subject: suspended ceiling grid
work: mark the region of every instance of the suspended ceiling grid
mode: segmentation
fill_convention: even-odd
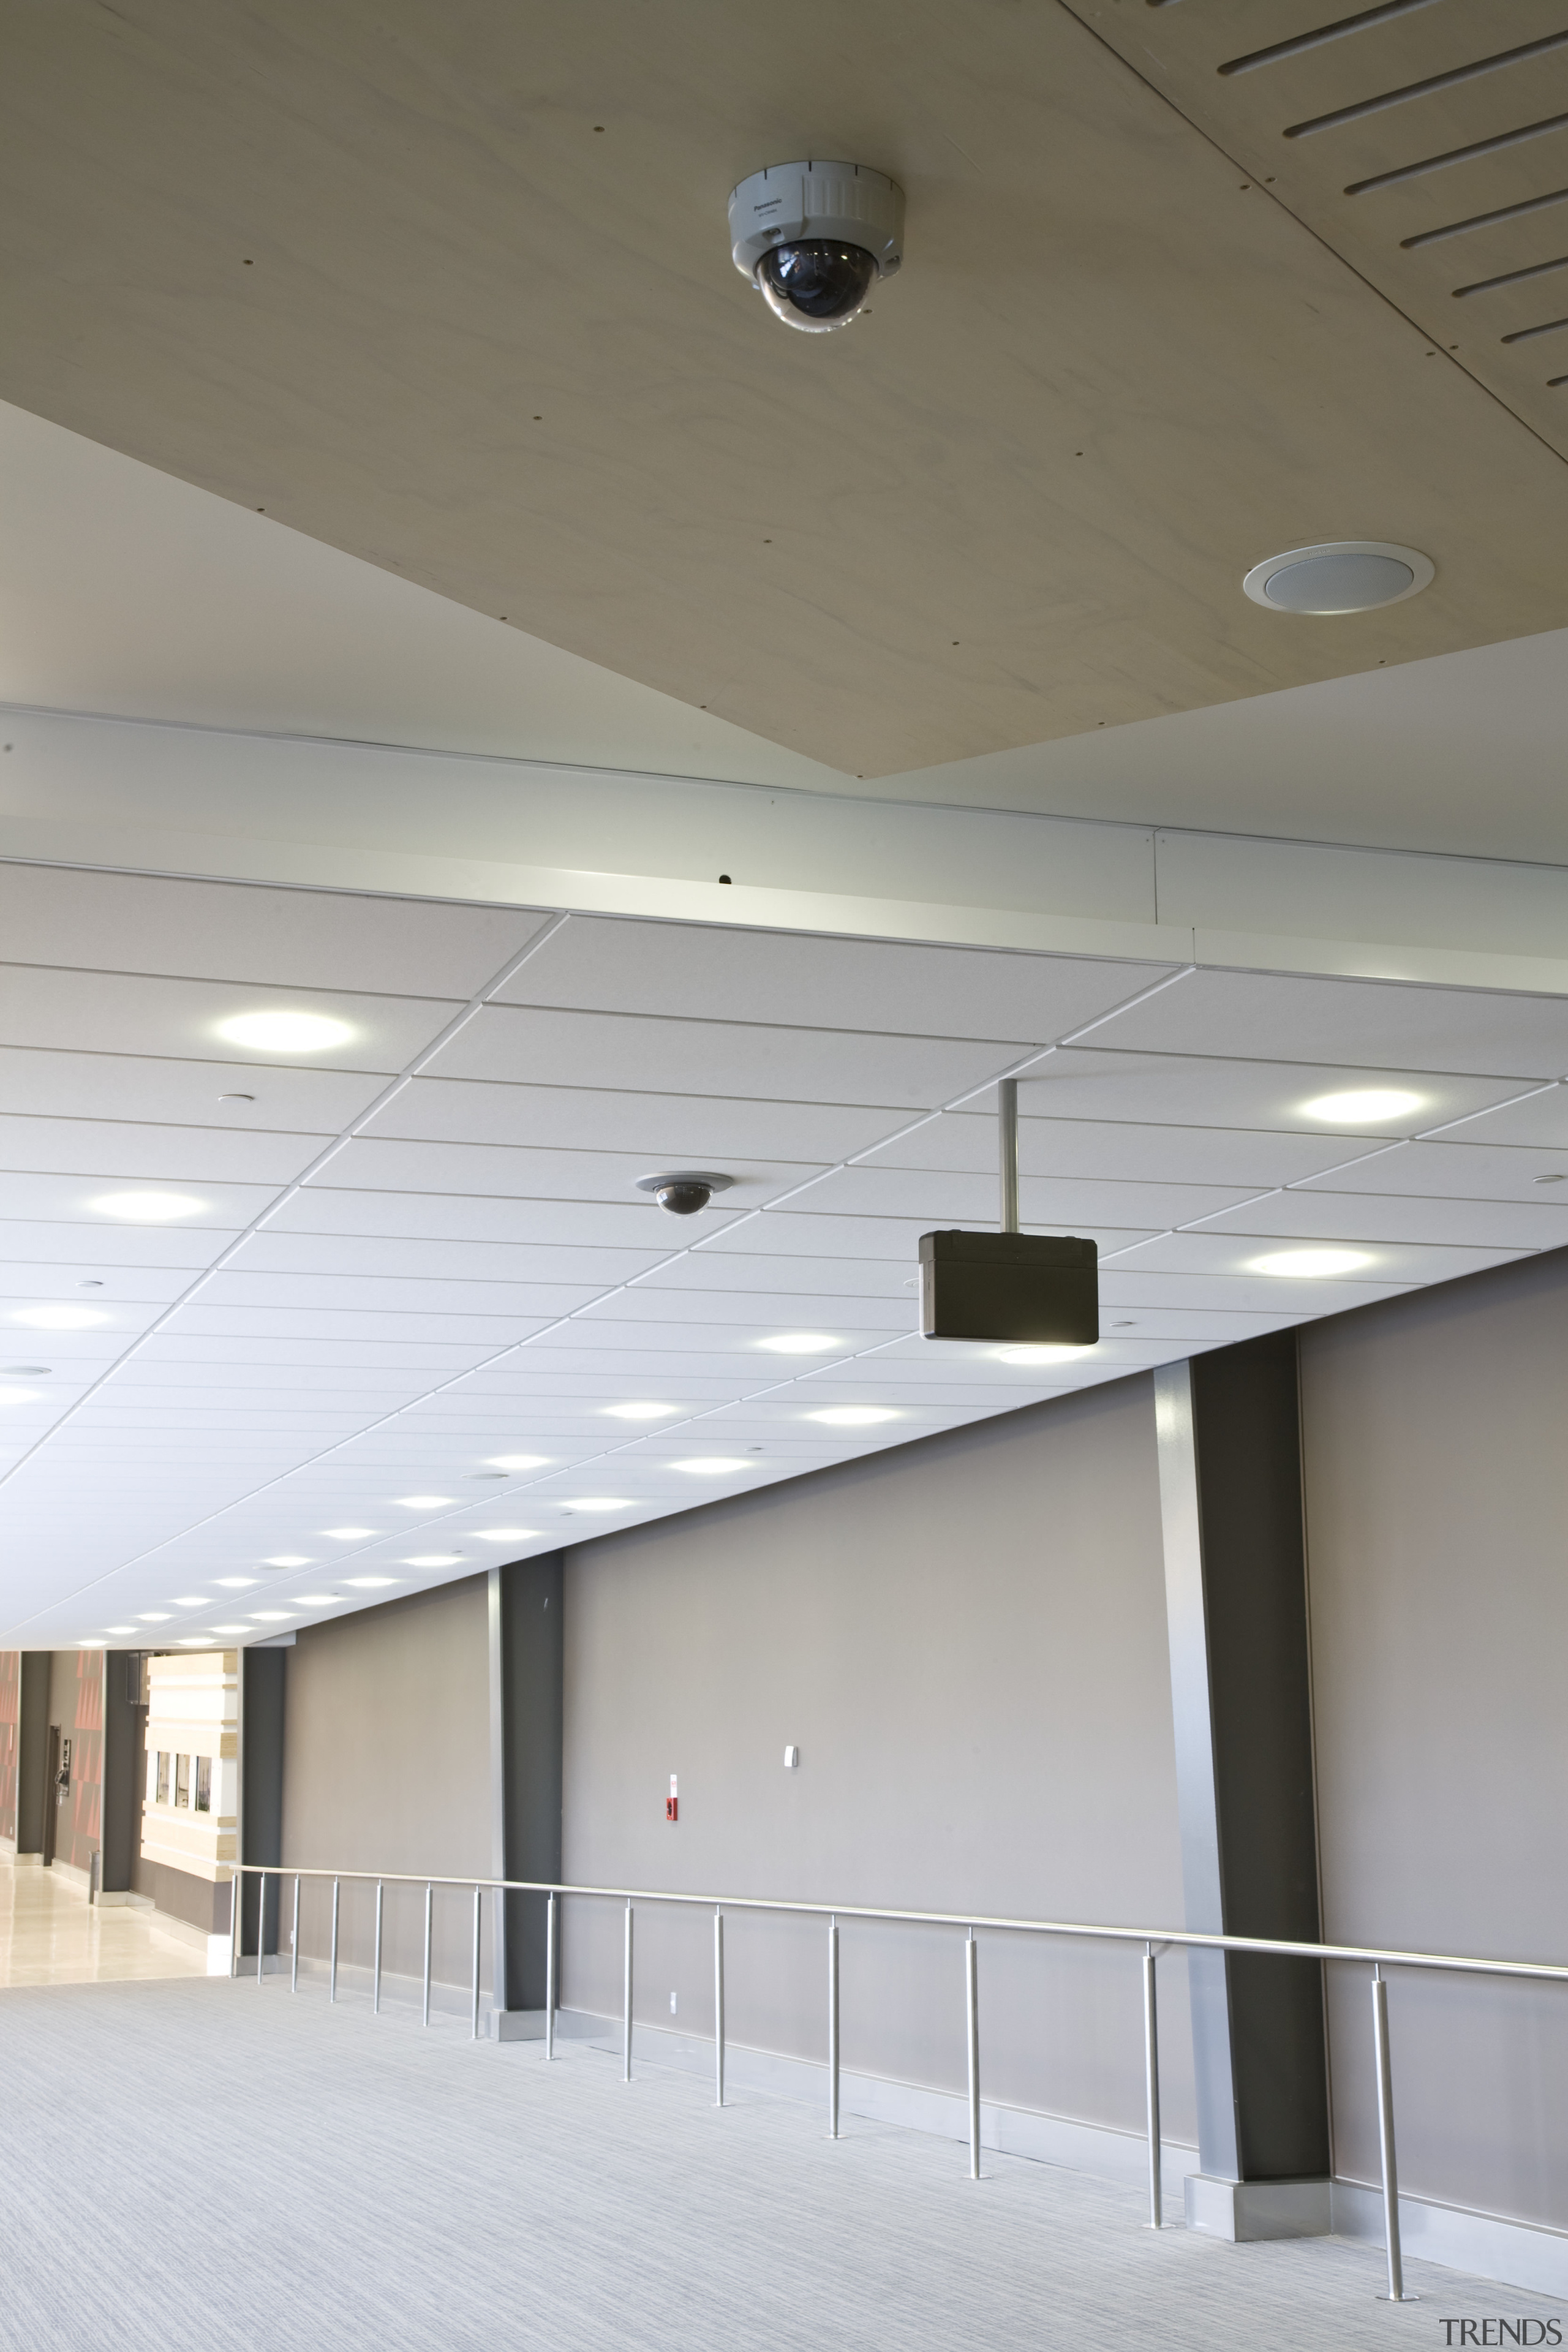
[[[6,1402],[0,1496],[11,1643],[243,1641],[1100,1381],[1194,1350],[1556,1246],[1568,1237],[1568,1002],[1560,999],[887,943],[16,866],[0,867],[0,917],[12,960],[0,969],[0,1309]],[[1039,1367],[916,1336],[911,1278],[922,1229],[994,1217],[994,1080],[1021,1070],[1023,1214],[1030,1230],[1090,1233],[1102,1252],[1103,1341],[1089,1356]],[[292,1060],[226,1043],[218,1024],[268,1008],[321,1013],[348,1025],[342,1045]],[[738,1181],[701,1218],[678,1224],[634,1189],[637,1176],[671,1164],[716,1166]],[[1415,1097],[1401,1121],[1352,1131],[1303,1108],[1327,1094],[1375,1086]],[[1349,1249],[1359,1262],[1335,1280],[1271,1276],[1257,1261],[1306,1244]],[[630,1401],[676,1407],[658,1423],[626,1423],[606,1410]],[[847,1405],[890,1417],[847,1429],[812,1417]],[[766,1342],[805,1331],[818,1351],[781,1357]],[[184,1203],[169,1222],[142,1221],[148,1193]]]

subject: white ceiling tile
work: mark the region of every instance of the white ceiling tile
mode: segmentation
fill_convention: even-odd
[[[765,1026],[710,1019],[666,1020],[639,1015],[525,1009],[495,1004],[481,1011],[429,1066],[432,1076],[623,1090],[647,1089],[650,1071],[658,1071],[671,1093],[869,1106],[932,1108],[1001,1071],[1034,1041],[992,1042],[787,1025]]]
[[[268,1220],[273,1236],[293,1233],[392,1240],[488,1243],[542,1248],[551,1245],[636,1252],[642,1265],[655,1263],[742,1216],[716,1205],[699,1219],[678,1223],[645,1195],[627,1202],[516,1201],[483,1195],[440,1195],[339,1190],[316,1183],[295,1195]]]
[[[738,1246],[731,1250],[699,1249],[650,1271],[637,1283],[637,1290],[752,1290],[759,1296],[776,1296],[782,1304],[799,1294],[816,1292],[831,1297],[896,1299],[919,1282],[903,1258],[750,1255]],[[754,1224],[746,1230],[755,1234],[761,1229]]]
[[[1504,1248],[1387,1244],[1367,1244],[1367,1264],[1342,1280],[1281,1278],[1293,1295],[1301,1317],[1327,1311],[1317,1303],[1321,1293],[1345,1291],[1348,1303],[1356,1303],[1389,1286],[1405,1286],[1450,1279],[1504,1261],[1520,1252]],[[1177,1233],[1150,1241],[1116,1261],[1114,1272],[1124,1276],[1144,1272],[1245,1276],[1254,1271],[1256,1260],[1278,1249],[1277,1237],[1258,1229]]]
[[[114,1224],[99,1217],[89,1223],[10,1218],[0,1213],[0,1259],[55,1268],[63,1291],[89,1277],[105,1276],[113,1288],[120,1269],[167,1268],[189,1270],[193,1275],[222,1254],[235,1237],[229,1230],[215,1232],[184,1225],[137,1226]]]
[[[198,1276],[195,1268],[140,1268],[116,1269],[111,1282],[105,1276],[103,1298],[120,1304],[164,1305],[182,1295]],[[79,1299],[83,1296],[80,1284],[61,1278],[60,1269],[50,1264],[30,1264],[0,1257],[0,1301],[49,1300],[58,1301],[73,1289]],[[5,1228],[0,1225],[1,1246]]]
[[[1249,1193],[1239,1186],[1079,1181],[1022,1178],[1019,1190],[1020,1218],[1026,1230],[1070,1230],[1090,1235],[1179,1224],[1238,1205]],[[798,1213],[909,1218],[923,1230],[935,1226],[994,1228],[998,1215],[997,1177],[861,1165],[834,1172],[792,1204]]]
[[[1568,1087],[1555,1085],[1511,1105],[1485,1112],[1449,1130],[1444,1140],[1457,1143],[1568,1150]]]
[[[1252,1234],[1350,1242],[1397,1242],[1469,1244],[1507,1253],[1554,1248],[1568,1244],[1568,1203],[1561,1207],[1447,1197],[1415,1197],[1369,1192],[1343,1192],[1317,1189],[1285,1192],[1207,1223],[1203,1230],[1215,1234],[1243,1226]]]
[[[460,1284],[531,1283],[574,1285],[592,1295],[655,1267],[668,1255],[668,1221],[651,1229],[657,1244],[645,1250],[508,1243],[493,1240],[434,1240],[280,1231],[273,1223],[246,1238],[233,1263],[236,1269],[359,1279],[452,1280]],[[4,1248],[5,1224],[0,1222],[0,1248]]]
[[[237,1014],[282,1009],[322,1013],[348,1024],[352,1036],[310,1060],[310,1066],[393,1074],[405,1066],[452,1018],[458,1005],[439,1000],[353,994],[340,991],[247,987],[231,983],[0,964],[0,1045],[225,1062],[233,1069],[264,1070],[270,1063],[304,1059],[253,1050],[216,1036],[217,1024]]]
[[[484,987],[549,919],[543,913],[350,894],[98,873],[81,869],[0,864],[0,935],[10,961],[86,967],[122,973],[161,973],[317,989],[444,995],[465,1001]]]
[[[92,1205],[106,1191],[148,1189],[138,1181],[109,1175],[0,1171],[0,1219],[35,1223],[78,1223],[77,1250],[86,1255],[96,1250],[96,1234],[116,1231],[122,1222],[96,1211]],[[278,1183],[237,1184],[206,1180],[188,1188],[198,1207],[178,1221],[178,1231],[205,1230],[231,1235],[258,1216],[276,1199],[281,1187]],[[175,1231],[173,1223],[162,1230]]]
[[[765,1331],[817,1329],[826,1334],[848,1328],[895,1330],[910,1329],[918,1318],[914,1289],[901,1286],[887,1297],[826,1293],[781,1293],[718,1289],[707,1285],[685,1290],[668,1283],[635,1285],[597,1307],[585,1307],[578,1322],[590,1325],[607,1316],[621,1324],[700,1322],[716,1328],[733,1323]]]
[[[782,1017],[829,1028],[844,1027],[846,1008],[853,1008],[856,1027],[940,1036],[1020,1036],[1048,1043],[1154,983],[1169,967],[864,941],[721,928],[576,917],[501,992],[500,1002],[710,1020],[717,1005],[733,1021],[769,1022]]]
[[[478,1194],[511,1200],[536,1199],[572,1204],[581,1202],[629,1202],[667,1222],[666,1231],[678,1234],[680,1229],[637,1187],[640,1177],[661,1171],[647,1154],[546,1150],[457,1143],[406,1142],[363,1139],[351,1141],[328,1165],[320,1181],[321,1189],[369,1189],[431,1194]],[[734,1176],[734,1189],[720,1195],[720,1204],[727,1213],[755,1205],[822,1172],[822,1162],[778,1162],[764,1165],[733,1160],[724,1171]]]
[[[162,1180],[197,1184],[212,1181],[277,1187],[292,1181],[321,1150],[328,1137],[278,1132],[236,1133],[221,1129],[153,1125],[94,1119],[0,1116],[0,1167],[11,1171],[79,1173],[102,1183]]]
[[[727,1167],[730,1159],[833,1163],[877,1142],[905,1114],[848,1104],[714,1098],[710,1096],[598,1090],[591,1087],[489,1084],[477,1080],[419,1078],[400,1092],[365,1131],[379,1139],[496,1144],[556,1151],[605,1151],[657,1164]]]
[[[233,1265],[214,1276],[204,1286],[200,1297],[205,1308],[237,1306],[311,1311],[335,1310],[418,1315],[476,1315],[528,1325],[583,1307],[613,1285],[462,1281],[350,1275],[256,1273]],[[0,1296],[6,1290],[5,1266],[0,1262]]]
[[[1101,1120],[1026,1116],[1026,1106],[1037,1097],[1032,1079],[1020,1085],[1019,1164],[1025,1176],[1159,1183],[1217,1184],[1254,1190],[1300,1181],[1343,1160],[1347,1143],[1342,1131],[1329,1135],[1166,1124],[1150,1127],[1113,1118]],[[999,1152],[994,1108],[983,1114],[966,1111],[942,1114],[902,1139],[868,1153],[864,1165],[944,1171],[995,1175]]]
[[[1261,1276],[1230,1275],[1215,1270],[1166,1273],[1128,1260],[1100,1267],[1100,1288],[1102,1325],[1118,1314],[1163,1313],[1175,1317],[1213,1312],[1259,1318],[1258,1329],[1286,1328],[1327,1315],[1358,1307],[1380,1297],[1398,1296],[1417,1286],[1411,1282],[1323,1281],[1290,1282]],[[1253,1243],[1253,1255],[1272,1245],[1266,1238]]]
[[[1406,1144],[1301,1188],[1305,1191],[1372,1192],[1454,1200],[1515,1202],[1549,1209],[1561,1200],[1568,1212],[1568,1150],[1443,1140]]]
[[[808,1357],[781,1354],[764,1348],[763,1341],[805,1328],[797,1318],[775,1318],[752,1323],[693,1321],[684,1318],[624,1320],[618,1315],[619,1298],[601,1308],[541,1332],[527,1352],[550,1351],[627,1350],[644,1356],[656,1352],[686,1355],[737,1357],[755,1369],[755,1385],[762,1386],[771,1380],[792,1378],[831,1355],[849,1354],[887,1339],[886,1327],[858,1325],[842,1317],[821,1334],[837,1341],[836,1349]]]
[[[1564,999],[1382,982],[1209,970],[1192,973],[1182,983],[1113,1018],[1099,1034],[1100,1044],[1131,1051],[1250,1057],[1298,1063],[1341,1063],[1357,1067],[1553,1077],[1568,1074],[1568,1003]]]
[[[0,1099],[11,1114],[217,1128],[236,1136],[272,1130],[329,1136],[337,1134],[372,1103],[385,1083],[382,1076],[346,1070],[266,1066],[237,1076],[232,1062],[161,1059],[140,1055],[0,1046]]]
[[[1225,1059],[1102,1049],[1099,1032],[1092,1045],[1064,1048],[1019,1080],[1020,1118],[1059,1118],[1327,1134],[1326,1123],[1309,1115],[1304,1106],[1324,1096],[1373,1086],[1415,1094],[1419,1107],[1393,1133],[1404,1134],[1498,1104],[1517,1090],[1518,1082],[1500,1078],[1453,1076],[1391,1066],[1358,1066],[1348,1060],[1294,1066],[1273,1060]],[[1337,1129],[1347,1158],[1381,1139],[1377,1130]],[[978,1108],[994,1113],[994,1094],[984,1098]]]
[[[170,1337],[222,1337],[248,1342],[252,1339],[313,1341],[362,1340],[380,1346],[444,1344],[479,1353],[497,1352],[548,1327],[544,1322],[476,1316],[208,1305],[205,1296],[179,1311],[168,1328]]]

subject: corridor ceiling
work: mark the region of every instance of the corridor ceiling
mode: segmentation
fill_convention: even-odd
[[[264,0],[239,11],[183,0],[9,0],[0,95],[0,393],[11,401],[835,771],[852,783],[1514,637],[1568,623],[1563,404],[1550,337],[1504,341],[1557,320],[1565,148],[1562,0],[1344,10],[1342,0],[1274,0],[1266,28],[1290,58],[1227,75],[1261,21],[1237,0],[985,0],[966,8],[802,0],[786,26],[758,0],[598,0],[523,11],[484,0]],[[846,154],[892,172],[909,190],[908,267],[848,333],[808,340],[779,329],[729,262],[723,204],[740,174],[801,151]],[[1438,567],[1426,593],[1378,614],[1304,621],[1258,609],[1238,593],[1242,572],[1280,549],[1342,535],[1413,543]],[[1509,219],[1430,245],[1436,232],[1500,212]]]
[[[7,1644],[248,1641],[1266,1330],[1555,1247],[1568,1237],[1568,997],[1192,969],[1133,960],[1011,953],[0,864],[0,1525]],[[1103,1340],[1089,1353],[1038,1364],[916,1335],[913,1280],[921,1230],[995,1217],[995,1079],[1020,1073],[1024,1220],[1030,1230],[1092,1234],[1101,1250]],[[638,1177],[676,1166],[717,1168],[737,1180],[700,1217],[678,1222],[636,1188]],[[334,1042],[294,1052],[236,1043],[226,1024],[279,1011],[339,1023]],[[1374,1115],[1322,1099],[1373,1089],[1404,1098]],[[1303,1247],[1345,1254],[1331,1276],[1300,1270]]]

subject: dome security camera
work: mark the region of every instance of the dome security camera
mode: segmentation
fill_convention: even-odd
[[[861,312],[878,278],[893,275],[902,264],[903,191],[885,174],[858,164],[817,160],[770,166],[738,184],[728,202],[734,265],[757,287],[778,319],[803,332],[826,333],[845,326]]]
[[[713,1193],[729,1188],[734,1180],[726,1174],[710,1171],[680,1171],[647,1176],[638,1180],[637,1189],[652,1193],[658,1205],[668,1213],[686,1217],[707,1207]]]

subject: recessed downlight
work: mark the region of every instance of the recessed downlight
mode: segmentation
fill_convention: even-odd
[[[515,1454],[489,1458],[493,1467],[503,1472],[520,1471],[547,1465],[549,1458],[528,1454]]]
[[[105,1630],[107,1634],[111,1637],[122,1637],[133,1634],[136,1630],[135,1625],[118,1625]]]
[[[211,1604],[209,1596],[183,1596],[174,1598],[171,1605],[177,1608],[204,1608]]]
[[[1305,1247],[1268,1254],[1251,1261],[1252,1269],[1271,1276],[1296,1279],[1330,1278],[1352,1273],[1374,1262],[1368,1254],[1352,1249],[1327,1247]]]
[[[292,1612],[288,1611],[258,1610],[252,1612],[252,1622],[258,1622],[281,1623],[289,1622]]]
[[[39,1391],[20,1386],[0,1385],[0,1407],[16,1406],[38,1400]]]
[[[87,1203],[94,1212],[118,1221],[152,1223],[167,1223],[201,1213],[208,1204],[194,1196],[168,1192],[120,1192],[98,1196]]]
[[[380,1589],[392,1586],[400,1580],[387,1576],[376,1575],[365,1575],[343,1580],[354,1589]]]
[[[535,1539],[541,1531],[518,1528],[478,1529],[471,1531],[477,1540],[493,1542],[510,1542]]]
[[[146,1624],[156,1624],[169,1622],[167,1612],[142,1612],[139,1616],[138,1622]]]
[[[11,1319],[16,1323],[36,1328],[66,1331],[88,1328],[108,1323],[111,1318],[102,1310],[88,1307],[48,1302],[13,1310]]]
[[[416,1496],[407,1497],[396,1498],[398,1507],[413,1510],[431,1510],[452,1506],[456,1499],[438,1496]]]
[[[448,1553],[445,1554],[411,1556],[403,1563],[422,1569],[430,1569],[459,1564],[462,1557],[458,1554]]]
[[[831,1426],[848,1427],[868,1426],[899,1417],[896,1409],[869,1406],[846,1405],[817,1410],[808,1414],[807,1418]]]
[[[354,1541],[374,1539],[378,1531],[359,1528],[337,1528],[323,1532],[328,1538],[340,1541]]]
[[[650,1422],[678,1414],[683,1411],[681,1406],[650,1401],[629,1401],[602,1408],[607,1415],[631,1422]]]
[[[313,1594],[297,1595],[292,1598],[294,1607],[322,1607],[337,1605],[342,1596],[335,1594]]]
[[[1311,616],[1345,615],[1382,608],[1419,593],[1436,575],[1433,562],[1420,551],[1396,543],[1352,540],[1315,544],[1288,551],[1254,566],[1243,579],[1244,592],[1251,601],[1278,612]]]
[[[574,1497],[562,1507],[567,1511],[591,1513],[611,1513],[633,1507],[631,1501],[626,1498],[595,1497]]]
[[[313,1564],[308,1557],[295,1555],[269,1556],[262,1564],[274,1569],[289,1569]]]
[[[756,1466],[747,1460],[729,1457],[690,1457],[676,1461],[671,1466],[693,1476],[717,1476],[744,1472]]]
[[[783,1332],[754,1343],[763,1350],[786,1355],[828,1354],[843,1350],[846,1343],[838,1338],[820,1332]]]
[[[351,1025],[341,1019],[310,1012],[278,1008],[235,1015],[217,1024],[216,1034],[229,1042],[256,1051],[286,1053],[323,1051],[348,1041],[354,1034]]]
[[[214,1635],[210,1634],[178,1638],[177,1646],[209,1648],[214,1645]]]
[[[1355,1125],[1376,1125],[1399,1119],[1423,1108],[1425,1097],[1410,1090],[1393,1088],[1358,1088],[1327,1094],[1302,1103],[1300,1108],[1302,1116],[1331,1124]]]
[[[237,1591],[252,1589],[258,1580],[252,1578],[238,1576],[227,1576],[212,1580],[220,1588]]]

